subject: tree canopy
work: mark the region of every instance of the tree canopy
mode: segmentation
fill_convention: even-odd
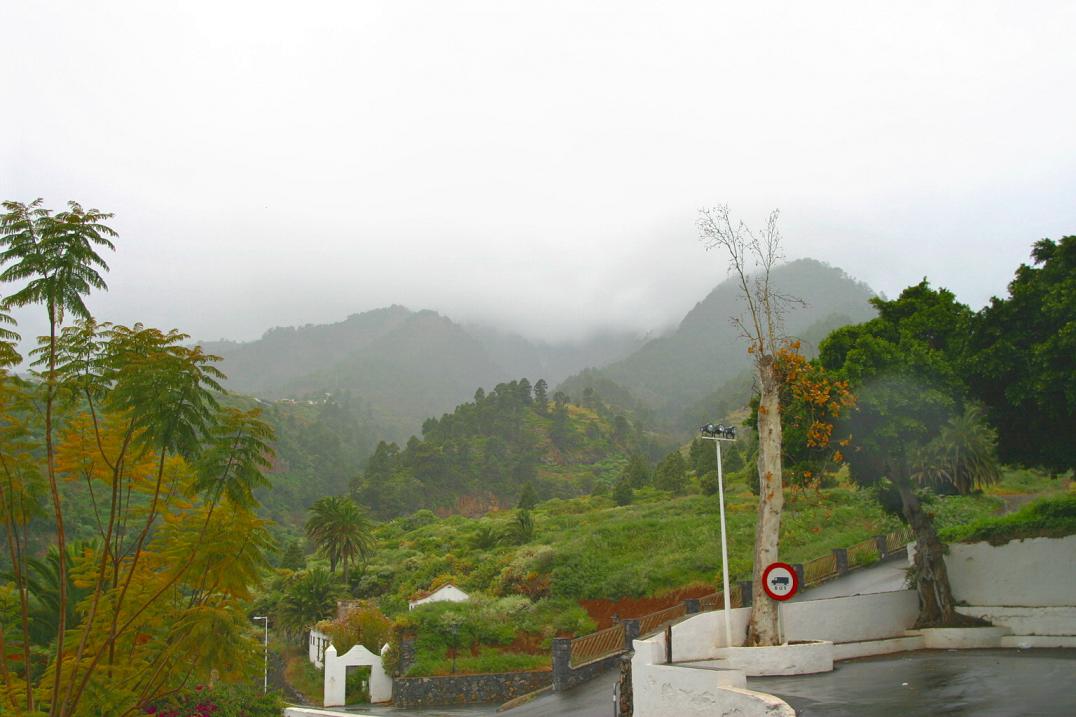
[[[6,201],[0,221],[0,278],[22,285],[8,298],[11,305],[44,304],[50,330],[32,353],[34,370],[27,381],[0,370],[0,505],[17,614],[0,624],[5,649],[0,653],[0,712],[33,715],[130,714],[216,670],[226,681],[247,678],[258,654],[243,607],[260,578],[271,541],[253,494],[269,464],[272,430],[254,413],[220,408],[220,374],[214,360],[180,332],[96,322],[83,301],[91,289],[104,289],[105,263],[95,250],[113,247],[107,214],[69,202],[67,211],[53,214],[38,200],[29,205]],[[30,530],[47,531],[53,547],[42,562],[32,556]],[[75,520],[86,541],[65,540]],[[1,359],[9,366],[19,359],[8,344]]]
[[[995,298],[971,320],[965,365],[968,381],[973,394],[986,404],[988,420],[997,428],[1000,459],[1029,466],[1043,466],[1059,473],[1076,467],[1076,360],[1076,236],[1066,236],[1056,242],[1045,238],[1035,244],[1032,253],[1033,265],[1021,264],[1009,286],[1008,298]]]

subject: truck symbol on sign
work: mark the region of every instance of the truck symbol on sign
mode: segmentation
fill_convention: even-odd
[[[771,583],[774,587],[781,586],[788,586],[790,582],[790,577],[780,577],[776,576],[771,579]]]

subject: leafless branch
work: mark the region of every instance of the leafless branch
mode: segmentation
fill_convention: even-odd
[[[697,223],[700,239],[708,249],[722,249],[729,257],[729,271],[735,274],[750,318],[733,318],[731,322],[740,329],[748,340],[757,358],[774,355],[784,337],[782,331],[784,316],[791,305],[805,303],[797,298],[777,292],[772,283],[772,269],[783,260],[778,209],[771,212],[764,227],[753,231],[742,220],[734,224],[726,204],[700,210]]]

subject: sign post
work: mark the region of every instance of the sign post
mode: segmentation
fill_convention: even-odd
[[[766,567],[762,575],[762,588],[769,597],[777,602],[779,637],[783,643],[783,625],[781,625],[781,603],[789,599],[795,595],[799,587],[799,580],[797,572],[791,565],[781,562],[775,562]]]

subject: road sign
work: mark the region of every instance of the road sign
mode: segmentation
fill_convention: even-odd
[[[787,563],[778,562],[768,565],[762,575],[762,586],[767,595],[774,600],[781,601],[787,600],[797,593],[799,585],[799,578],[793,567]]]

